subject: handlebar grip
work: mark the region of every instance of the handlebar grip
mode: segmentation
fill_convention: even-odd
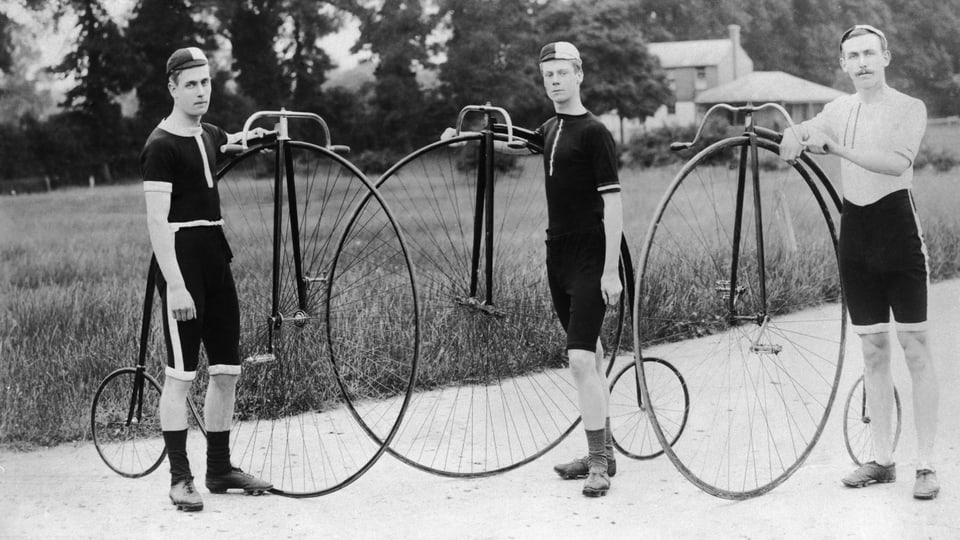
[[[225,154],[239,153],[245,150],[242,144],[225,144],[220,147],[221,152]]]
[[[332,145],[327,148],[335,153],[340,154],[349,154],[351,150],[350,146],[344,145]]]
[[[669,149],[674,152],[686,150],[690,148],[692,144],[688,142],[674,142],[669,145]]]

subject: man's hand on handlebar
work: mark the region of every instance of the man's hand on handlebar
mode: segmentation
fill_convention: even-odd
[[[836,147],[836,143],[829,137],[817,131],[807,129],[802,126],[788,128],[785,130],[780,145],[780,158],[791,163],[796,160],[804,150],[814,154],[829,154],[831,146]]]

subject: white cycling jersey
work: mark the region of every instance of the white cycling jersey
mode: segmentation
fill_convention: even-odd
[[[912,188],[913,164],[925,131],[927,116],[925,106],[922,101],[885,86],[875,102],[864,103],[857,94],[842,96],[827,104],[822,111],[812,119],[801,124],[809,130],[817,130],[827,135],[846,148],[864,148],[894,152],[907,158],[911,165],[899,176],[886,175],[870,171],[848,160],[841,160],[841,174],[843,197],[850,202],[862,206],[870,204],[895,191]]]

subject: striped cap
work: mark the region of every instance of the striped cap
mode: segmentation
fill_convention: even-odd
[[[205,65],[209,62],[203,52],[198,47],[187,47],[178,49],[169,57],[166,67],[168,76],[176,71],[182,70]]]
[[[542,63],[551,60],[561,60],[582,61],[579,52],[573,44],[563,41],[558,41],[546,45],[541,49],[539,62]]]

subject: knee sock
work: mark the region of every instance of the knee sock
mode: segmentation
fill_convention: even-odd
[[[187,429],[179,431],[163,431],[163,436],[167,452],[171,475],[171,486],[181,481],[192,479],[192,476],[186,450]]]
[[[207,475],[221,475],[229,473],[232,469],[229,446],[230,430],[219,432],[207,432]]]
[[[585,430],[588,444],[588,466],[591,471],[597,470],[607,473],[607,458],[605,452],[605,439],[606,429],[600,429],[598,430]]]

